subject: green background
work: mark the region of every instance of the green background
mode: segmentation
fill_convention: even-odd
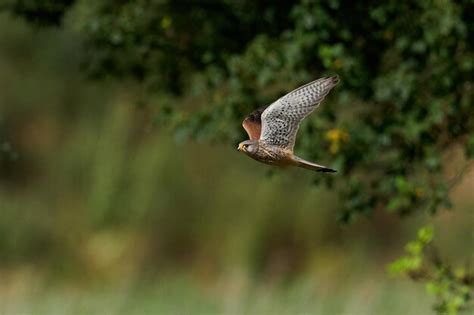
[[[415,237],[420,224],[432,223],[436,232],[435,243],[442,257],[455,266],[463,266],[473,253],[473,175],[469,172],[451,189],[449,180],[462,170],[471,153],[473,140],[472,66],[472,25],[467,12],[472,4],[426,2],[422,9],[392,2],[370,14],[381,28],[369,23],[347,35],[353,24],[343,13],[365,7],[345,8],[337,0],[321,5],[342,13],[329,19],[308,1],[284,8],[269,4],[233,6],[243,31],[236,43],[225,38],[229,21],[216,19],[226,4],[208,11],[197,6],[185,14],[180,6],[152,4],[149,18],[133,19],[133,11],[151,4],[141,1],[115,7],[107,1],[96,5],[79,1],[60,28],[43,26],[55,20],[38,12],[12,10],[37,24],[30,24],[5,12],[0,15],[0,314],[429,314],[436,299],[408,279],[391,277],[385,267],[402,254],[404,244]],[[303,124],[296,150],[302,156],[340,170],[335,175],[318,174],[298,169],[275,170],[245,157],[236,150],[237,143],[246,138],[240,124],[246,113],[309,80],[338,72],[343,82],[333,89],[327,101]],[[434,32],[416,42],[417,31],[401,40],[406,20],[390,17],[403,10],[424,16],[419,25]],[[208,17],[214,17],[188,47],[166,33],[170,28],[185,34]],[[348,141],[335,144],[326,134],[331,129],[348,134]],[[358,33],[368,30],[377,40],[359,43]],[[136,56],[138,45],[150,50],[148,57]],[[16,9],[28,6],[28,1],[18,1]],[[304,57],[305,51],[316,51],[313,57]],[[326,38],[318,23],[328,27]],[[394,38],[402,43],[380,44]],[[163,39],[151,36],[162,31]]]

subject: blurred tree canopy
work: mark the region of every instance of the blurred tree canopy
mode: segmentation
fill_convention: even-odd
[[[436,213],[440,208],[451,207],[449,191],[467,169],[453,170],[445,154],[460,147],[467,162],[474,154],[474,2],[470,0],[378,1],[329,0],[325,1],[246,1],[96,0],[8,0],[0,8],[37,25],[71,27],[83,36],[83,64],[85,72],[94,78],[134,79],[142,85],[149,101],[161,109],[156,123],[172,127],[179,139],[195,138],[201,140],[235,143],[245,138],[240,123],[243,117],[254,108],[267,104],[299,85],[324,75],[338,74],[342,82],[316,114],[307,119],[300,130],[296,150],[309,159],[321,161],[330,160],[329,166],[338,170],[338,175],[322,177],[315,174],[315,183],[324,182],[339,193],[344,204],[340,219],[347,221],[380,209],[401,215],[417,212]]]
[[[344,173],[341,190],[347,205],[342,219],[347,220],[360,213],[367,214],[380,207],[403,215],[423,208],[433,213],[442,206],[449,206],[448,192],[450,183],[443,176],[442,154],[449,148],[459,143],[468,158],[474,154],[473,79],[474,6],[472,1],[411,1],[403,2],[303,1],[299,3],[287,2],[283,5],[269,1],[120,1],[50,1],[19,0],[7,2],[4,8],[38,25],[56,25],[72,9],[74,25],[84,36],[84,68],[94,77],[132,78],[142,83],[163,109],[159,122],[170,122],[181,136],[236,142],[243,137],[239,121],[254,108],[268,103],[299,84],[323,75],[337,73],[344,84],[335,92],[336,98],[303,126],[298,147],[311,159],[330,159],[333,167]],[[203,105],[196,108],[177,108],[173,105],[178,98],[191,98],[191,103]]]

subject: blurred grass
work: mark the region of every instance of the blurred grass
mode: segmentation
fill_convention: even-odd
[[[0,167],[0,313],[6,314],[343,314],[428,314],[430,304],[422,290],[407,282],[387,278],[384,266],[401,253],[404,243],[413,236],[416,226],[426,218],[420,216],[404,220],[377,212],[372,220],[361,219],[348,227],[336,223],[338,202],[330,192],[310,186],[314,175],[302,170],[274,171],[272,176],[267,176],[269,168],[238,155],[233,144],[222,146],[199,143],[176,143],[168,132],[155,124],[153,107],[137,106],[136,87],[131,84],[89,83],[80,76],[76,52],[80,38],[54,30],[31,31],[20,23],[0,16],[0,101],[0,143],[8,143],[19,158],[3,158]],[[441,229],[450,230],[439,241],[442,249],[453,255],[462,254],[462,243],[455,240],[472,238],[469,227],[474,223],[471,210],[474,204],[469,196],[474,184],[468,180],[455,196],[458,207],[456,213],[444,213],[435,219]]]
[[[227,279],[220,279],[212,287],[197,285],[196,280],[183,276],[164,277],[159,281],[152,283],[148,281],[110,287],[89,287],[80,289],[76,287],[45,288],[28,289],[17,287],[9,292],[2,292],[2,306],[0,310],[2,314],[151,314],[348,314],[379,314],[383,315],[410,314],[423,314],[428,313],[426,297],[417,294],[416,290],[408,289],[399,283],[389,285],[379,280],[379,276],[366,278],[362,280],[358,277],[350,277],[329,289],[320,285],[317,278],[303,278],[295,281],[289,286],[283,287],[269,283],[252,283],[240,275],[234,274],[234,282]],[[22,275],[31,279],[30,275]]]

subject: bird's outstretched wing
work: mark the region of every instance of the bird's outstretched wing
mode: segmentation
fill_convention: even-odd
[[[248,134],[251,141],[252,140],[257,140],[260,138],[261,132],[261,116],[264,111],[267,107],[262,107],[258,109],[249,114],[244,120],[242,124],[243,127]]]
[[[311,82],[296,89],[277,100],[265,109],[261,116],[261,120],[262,124],[260,140],[269,145],[276,145],[286,149],[293,150],[298,129],[301,121],[315,109],[329,92],[339,81],[337,76],[322,78]]]

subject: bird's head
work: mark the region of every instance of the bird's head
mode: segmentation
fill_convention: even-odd
[[[240,143],[237,149],[241,152],[242,152],[248,155],[252,155],[256,153],[258,148],[258,142],[255,140],[247,140]]]

